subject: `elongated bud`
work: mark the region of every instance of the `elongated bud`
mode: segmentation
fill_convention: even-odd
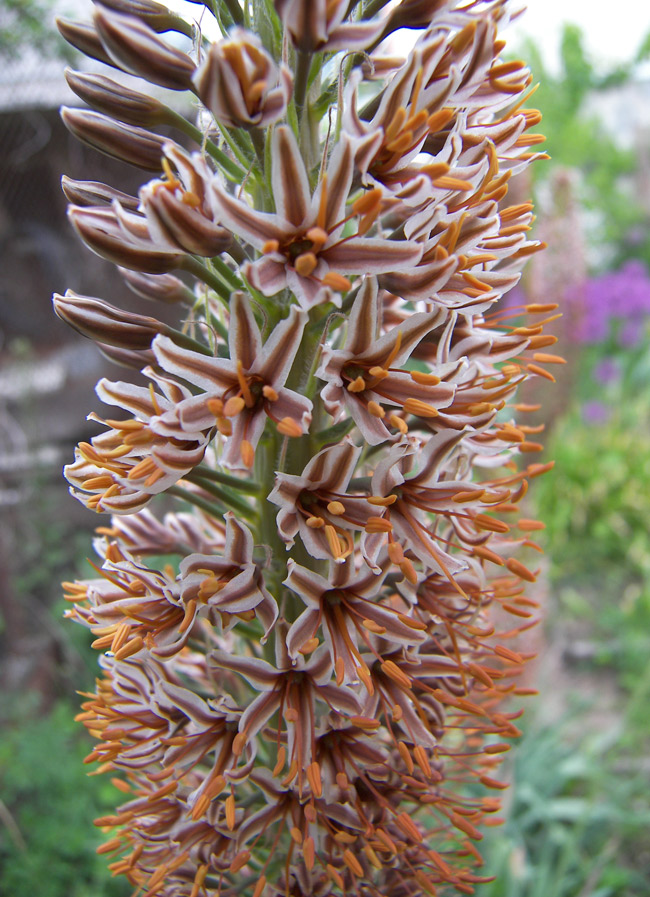
[[[178,278],[171,274],[147,274],[121,267],[119,271],[129,288],[137,295],[142,298],[153,301],[157,301],[169,304],[183,303],[193,305],[196,298],[191,290]]]
[[[140,18],[152,29],[156,32],[177,31],[191,38],[193,37],[193,29],[191,25],[179,16],[173,13],[165,6],[152,0],[100,0],[100,5],[118,13],[123,13]]]
[[[148,349],[154,337],[159,334],[169,334],[169,327],[152,317],[126,312],[98,299],[79,295],[69,290],[63,295],[55,293],[53,297],[54,310],[59,317],[80,333],[88,338],[120,348],[133,350]]]
[[[330,49],[340,49],[344,47],[350,50],[363,48],[370,45],[381,33],[384,25],[383,21],[373,21],[342,24],[349,6],[348,0],[274,0],[275,9],[296,48],[308,53]]]
[[[166,119],[166,107],[154,98],[132,90],[104,76],[88,73],[77,72],[67,68],[64,73],[68,84],[75,94],[90,106],[99,111],[126,123],[137,125],[152,126],[164,123]]]
[[[56,17],[56,25],[61,35],[69,44],[83,54],[113,67],[118,68],[106,51],[95,27],[90,23],[73,21],[60,17]]]
[[[138,127],[120,123],[101,113],[67,107],[61,107],[61,116],[68,130],[83,142],[112,157],[149,171],[161,171],[162,148],[165,139]]]
[[[139,199],[100,182],[92,181],[78,181],[63,175],[61,181],[62,190],[67,199],[72,203],[79,206],[92,206],[103,205],[110,206],[114,201],[118,201],[122,207],[135,211],[139,205]]]
[[[111,57],[120,67],[153,83],[169,89],[178,90],[192,89],[191,77],[196,67],[194,61],[186,54],[172,46],[159,37],[153,29],[136,17],[108,11],[100,8],[95,10],[94,21],[97,31],[106,50]]]
[[[165,273],[182,266],[184,259],[183,254],[144,247],[128,240],[120,229],[112,211],[94,208],[81,208],[73,206],[68,209],[68,217],[81,238],[92,251],[106,259],[124,267],[155,274]]]
[[[215,256],[228,249],[232,242],[231,233],[202,214],[183,198],[179,198],[161,182],[143,188],[140,194],[145,213],[153,228],[154,220],[165,239],[186,252],[207,257]]]
[[[446,0],[402,0],[392,10],[387,20],[383,34],[386,35],[400,28],[419,29],[428,27],[434,15],[447,5]]]
[[[106,344],[96,343],[97,347],[103,356],[113,363],[129,369],[140,371],[146,367],[156,363],[155,355],[150,349],[132,350],[117,347]]]
[[[292,77],[285,65],[278,66],[264,48],[258,37],[242,28],[234,28],[229,39],[212,44],[201,67],[196,72],[193,79],[198,95],[217,120],[228,126],[260,127],[270,125],[283,115],[292,93]]]

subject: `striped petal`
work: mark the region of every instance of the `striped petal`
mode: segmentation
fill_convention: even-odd
[[[274,131],[272,141],[272,169],[271,176],[273,193],[278,214],[296,228],[301,227],[305,222],[308,213],[311,197],[308,177],[299,147],[292,131],[287,126],[279,126]]]

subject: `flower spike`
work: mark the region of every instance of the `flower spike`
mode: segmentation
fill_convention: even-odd
[[[91,24],[59,22],[62,35],[112,74],[67,72],[70,87],[93,108],[62,110],[65,124],[78,139],[143,171],[138,195],[101,183],[63,179],[72,224],[89,249],[116,264],[137,301],[163,303],[175,325],[68,291],[53,300],[58,315],[144,382],[100,380],[96,392],[112,413],[88,417],[103,430],[80,444],[65,471],[73,496],[100,515],[93,577],[64,584],[69,618],[90,629],[102,672],[79,717],[97,742],[86,760],[110,772],[124,802],[96,823],[111,834],[99,850],[143,897],[276,897],[419,897],[442,892],[471,894],[482,880],[478,843],[498,808],[499,759],[519,733],[516,679],[530,656],[517,636],[535,623],[537,602],[524,591],[540,575],[531,534],[544,525],[518,512],[530,484],[553,465],[528,460],[541,446],[515,393],[530,377],[551,380],[554,306],[505,307],[503,300],[540,244],[531,236],[532,203],[506,201],[511,178],[539,157],[538,111],[526,109],[531,74],[523,63],[503,59],[498,31],[512,16],[512,0],[377,0],[362,4],[339,0],[197,0],[196,25],[151,0],[100,0]],[[402,27],[416,32],[405,59],[390,57],[387,38]],[[200,25],[214,18],[223,35],[213,41]]]

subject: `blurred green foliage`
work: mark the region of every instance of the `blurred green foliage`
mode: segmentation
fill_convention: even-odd
[[[497,875],[496,881],[478,888],[477,897],[646,897],[650,890],[650,797],[643,769],[650,737],[647,707],[650,694],[650,543],[647,532],[650,509],[650,354],[645,343],[623,352],[610,343],[584,350],[571,410],[554,428],[547,455],[556,459],[556,472],[537,481],[531,512],[545,521],[552,590],[557,597],[557,619],[548,619],[549,639],[565,628],[591,643],[593,651],[584,666],[614,671],[620,689],[620,714],[585,739],[583,730],[594,726],[592,710],[577,704],[566,722],[527,723],[523,739],[513,751],[510,772],[514,783],[504,827],[490,831],[483,845],[487,874]],[[44,714],[22,695],[12,706],[0,706],[3,737],[0,747],[0,894],[46,897],[119,897],[127,892],[123,881],[109,878],[106,859],[94,851],[104,838],[91,822],[97,815],[112,811],[121,798],[106,777],[89,777],[81,759],[90,751],[90,740],[72,719],[77,708],[61,702]],[[645,228],[642,242],[632,247],[628,235],[647,223],[648,212],[636,206],[631,185],[637,162],[633,151],[619,148],[600,123],[593,98],[634,78],[641,60],[650,57],[650,35],[643,40],[634,61],[602,73],[591,64],[579,28],[567,26],[562,37],[560,73],[550,73],[534,44],[522,51],[541,85],[533,101],[543,110],[551,162],[535,168],[542,180],[554,164],[581,170],[583,205],[599,213],[601,239],[616,264],[632,253],[650,262],[650,228]],[[24,595],[52,591],[62,572],[71,577],[70,549],[64,529],[42,526],[42,540],[24,539],[28,557],[16,585]],[[14,55],[26,40],[39,47],[44,35],[43,0],[4,0],[0,28],[0,55]],[[66,625],[61,632],[89,676],[94,666],[84,630]],[[621,368],[620,376],[602,384],[595,373],[599,363],[615,354]],[[585,408],[598,401],[605,413],[600,420],[587,419]],[[83,557],[89,550],[78,544]]]
[[[643,39],[634,58],[626,64],[602,71],[594,66],[589,56],[581,29],[575,25],[565,25],[561,36],[559,73],[554,74],[545,63],[538,47],[531,41],[526,42],[520,54],[528,63],[539,86],[533,100],[543,113],[543,121],[540,129],[547,137],[545,148],[551,157],[550,163],[533,166],[533,175],[538,184],[546,179],[552,167],[571,168],[580,172],[579,197],[582,205],[598,223],[594,239],[607,250],[601,257],[615,268],[629,257],[642,258],[650,263],[650,230],[648,226],[648,210],[641,207],[636,199],[633,176],[637,166],[636,149],[623,147],[607,130],[597,112],[599,98],[635,79],[641,63],[650,56],[650,34]]]
[[[480,890],[480,897],[646,897],[650,883],[650,795],[644,787],[645,777],[641,766],[621,773],[621,764],[626,758],[619,745],[624,725],[611,725],[585,739],[582,727],[586,708],[577,706],[567,720],[532,724],[513,752],[511,775],[514,785],[505,825],[489,832],[482,847],[487,861],[486,874],[496,876],[494,881]]]
[[[0,7],[0,58],[9,59],[16,59],[26,46],[47,54],[50,58],[58,56],[67,59],[71,54],[55,32],[53,3],[49,0],[2,0]],[[62,11],[59,6],[58,12]]]
[[[557,467],[551,476],[541,479],[536,493],[537,512],[546,525],[546,545],[551,562],[550,579],[561,603],[561,614],[593,643],[593,661],[618,671],[620,685],[630,692],[650,669],[650,544],[646,527],[650,514],[650,457],[647,434],[650,430],[650,357],[647,339],[624,351],[617,350],[613,341],[584,351],[572,409],[555,427],[547,448]],[[604,360],[616,362],[615,375],[601,383],[597,373]]]
[[[76,710],[68,703],[58,703],[45,715],[36,714],[36,701],[22,698],[19,706],[8,707],[3,714],[3,738],[0,746],[0,893],[7,896],[33,894],[44,897],[120,897],[128,892],[124,880],[110,879],[105,858],[96,854],[94,849],[105,839],[92,823],[96,816],[113,810],[119,793],[106,777],[87,777],[88,768],[81,763],[92,743],[82,727],[72,720]]]

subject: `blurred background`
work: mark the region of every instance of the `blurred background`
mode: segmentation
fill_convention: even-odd
[[[537,587],[545,618],[532,637],[539,656],[527,676],[540,695],[529,700],[522,739],[505,766],[516,787],[507,797],[502,825],[491,829],[483,844],[487,873],[499,876],[480,890],[481,897],[646,897],[650,892],[650,619],[650,301],[650,7],[621,0],[596,22],[591,0],[529,0],[530,12],[506,32],[509,54],[527,59],[541,87],[528,104],[541,108],[550,158],[512,185],[513,202],[535,197],[538,234],[550,248],[534,258],[509,302],[559,302],[564,316],[555,329],[566,365],[556,366],[558,383],[531,390],[521,401],[544,401],[535,423],[545,427],[545,459],[556,459],[556,471],[535,481],[526,515],[544,520],[545,573]],[[129,893],[125,883],[110,878],[95,850],[101,839],[91,820],[113,807],[118,796],[110,782],[88,775],[81,759],[91,750],[83,729],[72,721],[78,703],[75,692],[92,688],[96,664],[84,631],[62,621],[61,580],[88,576],[92,517],[67,494],[60,472],[77,442],[93,433],[83,416],[94,407],[93,385],[102,374],[119,379],[121,373],[53,316],[49,296],[66,288],[139,309],[114,268],[82,248],[67,225],[59,175],[108,182],[135,193],[142,174],[83,147],[66,132],[57,115],[60,103],[78,104],[61,75],[66,61],[83,68],[88,62],[68,55],[53,26],[54,12],[87,19],[84,0],[1,0],[0,11],[0,411],[0,895],[36,893],[41,897],[117,897]]]

